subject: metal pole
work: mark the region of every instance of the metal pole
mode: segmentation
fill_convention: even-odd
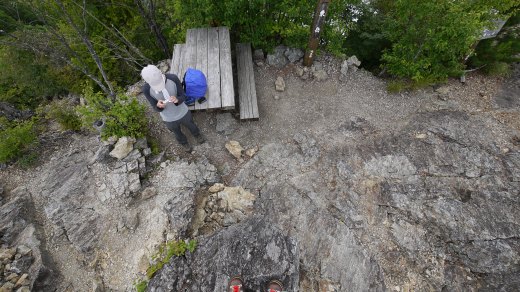
[[[310,35],[307,49],[304,58],[303,64],[306,66],[311,66],[313,62],[319,43],[319,38],[322,27],[325,21],[326,15],[330,0],[319,0],[317,4]]]

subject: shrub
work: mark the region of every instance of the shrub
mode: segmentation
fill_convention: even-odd
[[[477,46],[474,55],[469,60],[469,66],[476,68],[482,67],[482,70],[487,74],[497,76],[509,76],[511,72],[511,67],[507,64],[520,61],[520,14],[519,14],[508,19],[502,30],[495,38],[487,39],[480,41]]]
[[[146,280],[141,280],[143,281],[140,281],[134,284],[135,288],[137,292],[142,292],[146,291],[146,290],[148,283]]]
[[[507,77],[511,76],[511,69],[509,64],[505,62],[494,62],[489,64],[485,67],[484,71],[489,75],[494,76]]]
[[[23,121],[24,122],[4,124],[0,133],[0,163],[4,163],[21,157],[28,154],[31,149],[37,144],[37,138],[35,126],[35,122],[33,120]],[[34,156],[31,156],[30,160],[34,160]]]
[[[63,130],[67,130],[78,131],[81,129],[81,120],[78,114],[68,100],[60,100],[53,102],[47,107],[45,117],[49,119],[52,119],[58,122]]]
[[[126,136],[138,138],[146,135],[147,131],[147,122],[145,114],[145,107],[139,103],[135,97],[129,97],[119,91],[114,101],[99,92],[94,92],[91,86],[87,86],[84,91],[84,97],[87,105],[78,107],[78,111],[81,117],[83,125],[90,129],[95,121],[104,120],[105,126],[101,134],[103,139],[113,136],[121,137]]]

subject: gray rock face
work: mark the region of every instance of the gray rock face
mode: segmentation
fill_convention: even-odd
[[[347,133],[353,137],[362,137],[365,142],[331,151],[324,151],[326,143],[307,135],[295,135],[296,144],[271,144],[263,146],[253,159],[248,161],[231,183],[259,191],[260,195],[255,202],[255,214],[269,216],[274,225],[289,232],[300,243],[301,271],[300,291],[315,291],[332,287],[337,290],[375,291],[398,286],[402,289],[466,291],[486,287],[491,290],[515,290],[518,286],[517,276],[520,271],[520,213],[518,176],[520,149],[510,142],[511,133],[491,119],[471,117],[463,113],[440,111],[418,115],[400,132],[394,135],[375,136],[372,128],[364,119],[356,118],[346,121],[330,131],[339,135]],[[509,149],[507,153],[501,152],[505,145]],[[320,270],[319,275],[311,271]]]
[[[12,275],[16,277],[20,283],[17,287],[24,286],[23,289],[37,291],[53,290],[54,284],[53,279],[56,276],[49,267],[53,265],[48,259],[45,263],[42,254],[40,237],[41,235],[36,226],[29,210],[32,203],[26,189],[22,187],[13,191],[14,199],[0,206],[0,287],[2,287],[4,276]],[[22,276],[26,280],[21,280]]]
[[[240,274],[245,283],[245,287],[249,291],[263,291],[270,279],[278,279],[283,282],[286,291],[298,291],[300,263],[298,246],[294,240],[275,227],[268,221],[261,217],[254,217],[240,223],[224,229],[210,237],[200,241],[199,246],[195,252],[184,257],[173,257],[170,261],[150,282],[148,286],[148,291],[226,291],[229,279]]]
[[[17,119],[22,119],[22,120],[26,119],[30,117],[34,114],[32,111],[28,110],[22,111],[15,108],[11,105],[8,103],[4,102],[0,102],[0,116],[3,116],[7,118],[7,119],[11,121]]]

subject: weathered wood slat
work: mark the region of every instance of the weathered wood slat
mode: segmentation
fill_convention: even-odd
[[[184,47],[184,44],[175,44],[174,47],[173,51],[171,64],[169,72],[174,74],[179,75],[181,63],[181,57],[182,51]]]
[[[222,108],[234,108],[235,104],[234,99],[233,76],[232,71],[231,55],[230,38],[229,31],[227,27],[218,27],[219,35],[220,59],[221,81],[221,88]]]
[[[188,29],[187,31],[186,42],[186,54],[184,58],[185,63],[184,63],[182,75],[180,78],[182,79],[184,75],[188,68],[196,68],[196,64],[197,44],[197,30],[199,29]],[[189,107],[190,110],[196,109],[194,105],[190,106]]]
[[[221,103],[220,78],[219,47],[219,36],[217,28],[209,28],[208,31],[208,72],[206,76],[207,80],[208,86],[207,98],[208,108],[221,108],[222,102]]]
[[[240,119],[258,119],[259,115],[255,83],[251,47],[249,43],[245,44],[239,42],[236,46],[237,68],[239,98],[240,114]]]
[[[203,28],[201,29],[197,29],[197,44],[196,63],[195,68],[203,72],[205,76],[207,76],[208,70],[208,28]],[[208,109],[208,104],[207,102],[200,104],[197,102],[195,102],[195,109],[197,110]]]

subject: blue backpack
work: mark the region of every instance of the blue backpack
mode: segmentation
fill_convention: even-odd
[[[199,70],[191,68],[188,68],[183,78],[182,84],[184,88],[186,94],[186,98],[185,103],[188,105],[193,105],[197,100],[200,104],[206,101],[205,95],[207,88],[207,82],[205,77],[203,73]]]

